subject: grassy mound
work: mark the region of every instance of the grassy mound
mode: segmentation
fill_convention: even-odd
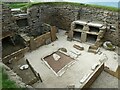
[[[69,5],[79,7],[89,7],[102,9],[106,10],[115,11],[119,11],[119,9],[115,7],[105,6],[98,5],[90,4],[74,3],[70,2],[36,2],[32,3],[34,2],[30,2],[28,3],[15,3],[7,4],[12,8],[17,8],[26,9],[36,5],[50,5],[54,6],[59,5]]]

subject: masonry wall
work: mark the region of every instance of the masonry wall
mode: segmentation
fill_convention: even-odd
[[[7,32],[8,31],[13,32],[17,32],[15,31],[19,28],[18,27],[13,16],[12,17],[11,11],[9,7],[3,4],[2,7],[2,32]]]
[[[69,8],[65,6],[61,8],[62,7],[56,6],[42,5],[43,6],[39,5],[41,6],[34,6],[28,10],[29,21],[28,21],[30,26],[36,30],[40,25],[40,23],[47,23],[53,26],[57,26],[59,28],[63,29],[68,30],[70,29],[70,25],[73,20],[74,22],[74,18],[72,17],[76,16],[74,14],[74,10],[71,9],[73,8],[69,9]]]
[[[107,40],[113,41],[112,42],[113,44],[118,45],[118,27],[117,29],[118,21],[117,23],[118,19],[118,12],[115,12],[101,9],[90,7],[82,7],[67,5],[48,5],[44,4],[46,5],[36,5],[28,9],[28,15],[29,21],[28,21],[30,26],[34,29],[31,30],[37,30],[38,26],[39,28],[40,23],[47,23],[51,25],[57,26],[58,28],[63,29],[69,31],[70,29],[71,22],[75,20],[79,20],[92,21],[96,22],[103,23],[107,22],[108,25],[114,26],[116,30],[110,29],[108,29],[104,37],[106,41]],[[120,47],[120,44],[119,45]]]

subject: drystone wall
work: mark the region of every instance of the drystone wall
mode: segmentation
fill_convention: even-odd
[[[70,26],[71,22],[75,20],[74,16],[76,16],[74,10],[71,8],[65,6],[59,7],[61,6],[57,6],[43,5],[39,5],[37,6],[33,6],[33,7],[28,9],[28,13],[29,21],[28,21],[30,26],[31,26],[35,29],[37,29],[40,25],[40,23],[47,23],[53,26],[57,26],[57,27],[62,29],[69,30],[70,28]]]
[[[70,30],[71,22],[77,20],[81,20],[97,22],[106,24],[106,23],[110,26],[112,27],[108,29],[104,37],[106,41],[107,40],[113,41],[112,42],[113,44],[118,45],[120,46],[119,42],[118,41],[118,36],[119,38],[118,34],[119,30],[118,32],[118,21],[117,23],[118,19],[118,12],[115,12],[101,9],[90,7],[84,7],[72,6],[68,4],[69,5],[56,5],[52,6],[48,4],[49,5],[45,4],[46,5],[42,4],[44,5],[37,5],[33,6],[30,8],[29,8],[27,12],[28,12],[28,19],[29,24],[32,28],[32,30],[36,30],[39,29],[40,24],[43,23],[47,23],[53,26],[57,26],[58,28],[63,29],[68,31]]]
[[[64,5],[56,5],[52,6],[48,4],[49,5],[45,4],[46,5],[42,4],[44,5],[37,5],[33,6],[27,10],[28,16],[27,18],[28,22],[28,28],[23,28],[21,29],[16,23],[16,21],[14,17],[12,16],[10,8],[5,5],[2,5],[2,31],[9,31],[20,32],[18,31],[26,32],[32,34],[33,34],[37,33],[42,34],[42,31],[43,32],[41,28],[43,23],[47,23],[51,25],[52,26],[56,26],[61,29],[63,29],[69,31],[71,26],[71,23],[76,20],[80,20],[91,21],[102,23],[106,23],[110,26],[112,26],[112,27],[108,29],[104,37],[106,41],[107,40],[112,41],[113,44],[118,45],[120,46],[120,41],[118,40],[120,35],[118,27],[119,25],[118,21],[117,23],[119,17],[118,12],[115,12],[101,9],[90,7],[84,7],[72,6],[68,4]]]
[[[13,16],[12,16],[10,8],[6,5],[2,4],[2,32],[8,32],[6,31],[15,32],[18,30],[18,27]]]
[[[119,19],[118,21],[119,16],[118,12],[115,12],[101,9],[93,8],[82,8],[82,10],[81,10],[79,18],[82,20],[87,20],[96,22],[101,23],[108,24],[106,25],[110,26],[107,30],[105,36],[104,35],[105,40],[111,41],[113,44],[118,45],[120,46],[120,44],[119,40],[118,40],[120,35],[119,34],[119,27],[118,29],[119,21],[118,23]]]

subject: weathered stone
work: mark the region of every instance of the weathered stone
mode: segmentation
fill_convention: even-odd
[[[33,37],[31,37],[30,40],[30,50],[35,50],[36,49],[36,45]]]
[[[55,41],[57,38],[56,34],[57,32],[57,28],[55,26],[51,26],[51,37],[52,41]]]
[[[81,42],[84,42],[82,43],[86,42],[87,38],[87,34],[83,32],[81,34]]]
[[[104,41],[103,47],[108,50],[113,50],[111,51],[115,50],[115,46],[114,45],[113,46],[111,42],[107,41],[105,43]]]
[[[58,49],[64,52],[67,52],[67,49],[65,48],[60,48]]]
[[[3,4],[2,7],[2,32],[8,31],[13,32],[17,32],[18,27],[13,16],[12,15],[11,11],[9,7]],[[3,37],[4,37],[4,36],[3,35]]]
[[[85,50],[83,49],[85,48],[78,45],[73,45],[73,47],[79,50]]]
[[[90,52],[96,54],[100,51],[99,50],[97,46],[93,45],[91,45],[88,50],[88,52]]]

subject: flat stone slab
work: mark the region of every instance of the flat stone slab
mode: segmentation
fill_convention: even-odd
[[[25,34],[20,34],[20,35],[26,42],[30,41],[30,37]]]

